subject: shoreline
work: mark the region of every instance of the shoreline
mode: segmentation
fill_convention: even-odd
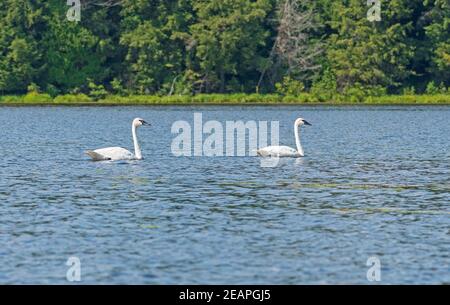
[[[183,103],[146,103],[148,104],[140,103],[129,103],[125,104],[115,103],[0,103],[0,108],[13,107],[21,108],[22,107],[138,107],[165,106],[169,107],[174,106],[194,107],[209,106],[237,106],[235,107],[249,106],[256,107],[254,106],[268,107],[275,106],[288,107],[292,106],[313,107],[376,107],[403,106],[405,107],[418,106],[422,107],[427,106],[450,106],[450,103],[382,103],[312,103],[308,104],[304,103],[189,103],[191,104]]]
[[[193,96],[165,96],[137,95],[125,96],[109,95],[97,101],[88,96],[83,94],[71,95],[61,95],[54,98],[48,95],[35,92],[31,92],[26,95],[21,95],[0,96],[0,107],[58,106],[102,107],[125,106],[310,106],[314,107],[321,106],[337,106],[335,107],[348,106],[443,106],[450,105],[450,94],[418,95],[396,95],[374,96],[361,97],[357,99],[351,96],[336,96],[331,100],[321,100],[314,96],[306,93],[298,96],[284,96],[272,94],[205,94]]]

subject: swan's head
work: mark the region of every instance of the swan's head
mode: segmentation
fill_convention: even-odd
[[[296,127],[305,125],[309,126],[313,125],[311,124],[302,118],[298,118],[295,123],[295,125]]]
[[[133,125],[135,127],[146,126],[150,126],[152,125],[148,123],[144,120],[140,118],[136,118],[135,120],[134,118]]]

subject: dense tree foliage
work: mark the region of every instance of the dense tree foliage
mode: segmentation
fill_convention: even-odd
[[[420,92],[445,90],[450,84],[450,0],[381,0],[381,21],[371,23],[367,18],[368,5],[366,0],[97,0],[82,0],[81,18],[79,22],[69,21],[66,16],[69,7],[66,0],[2,0],[0,4],[0,94],[15,94],[38,88],[54,96],[58,94],[95,91],[99,96],[106,94],[105,90],[121,95],[134,93],[170,95],[177,94],[252,92],[287,92],[291,94],[309,91],[323,94],[344,93],[356,90],[367,93],[401,93],[406,90]],[[296,12],[286,12],[286,7],[295,8]]]

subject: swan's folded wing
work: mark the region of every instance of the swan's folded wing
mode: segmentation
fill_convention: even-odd
[[[94,161],[102,161],[111,160],[111,159],[100,154],[94,151],[89,151],[91,150],[87,151],[86,150],[86,154],[90,156]]]
[[[294,149],[290,147],[286,146],[270,146],[265,148],[264,148],[257,151],[257,154],[262,157],[294,157],[298,156],[298,152]]]
[[[131,160],[135,159],[135,158],[134,154],[127,150],[123,148],[119,147],[110,147],[108,148],[104,148],[93,151],[96,155],[94,156],[97,156],[96,161],[109,160],[115,161],[122,160]],[[103,159],[97,159],[100,155]]]

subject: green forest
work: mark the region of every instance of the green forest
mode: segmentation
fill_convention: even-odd
[[[448,96],[450,83],[450,0],[380,0],[380,20],[369,20],[368,16],[378,1],[356,0],[89,0],[81,0],[80,20],[70,20],[68,16],[76,1],[56,0],[1,0],[0,6],[0,101],[24,97],[31,101],[76,100],[96,101],[110,97],[119,101],[131,96],[171,97],[175,98],[219,94],[240,96],[266,96],[267,101],[282,96],[304,101],[328,101],[343,98],[358,102],[368,97],[429,95]]]

